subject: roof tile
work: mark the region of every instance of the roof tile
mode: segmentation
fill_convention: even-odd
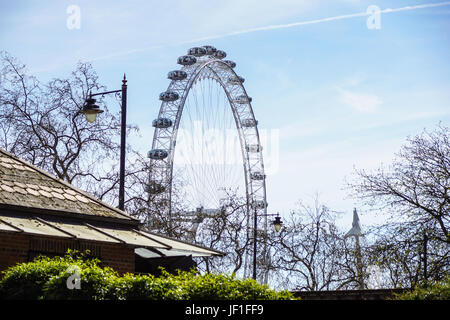
[[[59,198],[57,199],[65,200],[64,196],[57,192],[54,191],[50,193],[54,196],[53,197]]]
[[[41,189],[47,192],[51,192],[53,190],[51,188],[41,185],[40,188]]]
[[[20,187],[16,186],[12,189],[16,190],[14,191],[22,194],[27,194],[27,191],[24,189]]]
[[[4,191],[8,192],[12,192],[10,193],[14,192],[14,189],[8,186],[3,184],[4,185],[0,185],[0,189],[1,187]]]
[[[90,201],[89,199],[85,197],[80,195],[76,195],[75,197],[80,201],[85,203],[89,203]]]
[[[44,190],[39,190],[39,193],[44,196],[48,198],[51,198],[52,196],[52,194]]]
[[[21,188],[25,188],[26,190],[27,186],[25,184],[18,182],[14,182],[14,186],[15,185]]]
[[[39,196],[40,196],[40,193],[34,189],[30,188],[27,188],[26,190],[30,195]]]
[[[77,201],[77,200],[74,196],[67,193],[64,193],[63,195],[65,199],[72,201]]]

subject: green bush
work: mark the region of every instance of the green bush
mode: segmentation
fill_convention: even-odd
[[[242,280],[236,279],[232,276],[210,273],[202,275],[193,270],[188,272],[180,272],[176,275],[172,275],[163,270],[161,277],[156,278],[152,276],[132,275],[128,274],[118,279],[114,287],[114,295],[116,299],[139,299],[162,300],[263,300],[282,300],[293,299],[292,294],[286,291],[277,292],[271,289],[266,285],[262,285],[255,281],[250,279]]]
[[[292,299],[293,297],[288,291],[277,292],[272,290],[266,285],[262,285],[252,279],[248,279],[240,280],[228,275],[210,273],[201,275],[194,271],[188,272],[181,272],[174,277],[166,273],[162,275],[177,283],[177,287],[181,289],[183,293],[183,299],[188,300],[275,300]]]
[[[396,296],[396,299],[401,300],[450,300],[450,275],[446,277],[441,281],[433,283],[427,286],[417,287],[412,291],[400,294]]]
[[[57,275],[50,278],[44,285],[42,298],[49,300],[102,300],[112,298],[110,294],[114,281],[117,277],[116,272],[109,268],[101,268],[98,265],[96,260],[79,262],[71,265]],[[67,282],[69,278],[75,275],[76,269],[80,278],[79,289],[68,289],[68,285]],[[71,281],[73,286],[75,282]]]
[[[117,277],[115,282],[112,286],[112,290],[110,292],[110,297],[119,300],[181,300],[184,298],[183,291],[177,286],[177,282],[172,279],[159,277],[157,278],[151,275],[141,275],[127,274],[118,278]]]
[[[30,263],[21,263],[8,269],[0,283],[0,299],[10,299],[33,300],[42,298],[44,285],[53,277],[58,275],[66,270],[71,264],[76,264],[78,260],[71,255],[64,257],[56,257],[51,259],[47,257],[39,257]]]
[[[41,257],[32,262],[19,264],[7,270],[4,277],[0,282],[0,299],[49,299],[68,300],[72,299],[93,300],[222,300],[281,300],[294,299],[291,293],[285,291],[277,292],[251,279],[240,280],[228,275],[218,274],[208,274],[202,275],[195,271],[183,272],[173,275],[163,270],[161,276],[127,274],[120,276],[110,268],[103,268],[99,266],[99,261],[87,259],[83,256],[77,256],[73,252],[64,257],[47,258]],[[68,281],[73,285],[72,280],[76,269],[80,278],[80,288],[68,289]]]

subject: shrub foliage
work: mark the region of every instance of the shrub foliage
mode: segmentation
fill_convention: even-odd
[[[417,287],[412,291],[401,294],[397,296],[397,299],[402,300],[450,300],[450,275],[447,275],[442,281],[436,282],[426,285]]]
[[[0,299],[30,299],[69,300],[73,299],[86,300],[259,300],[283,300],[294,299],[291,293],[284,291],[278,292],[271,289],[267,286],[250,279],[241,280],[229,275],[208,273],[203,275],[194,270],[173,275],[163,270],[161,276],[127,274],[120,276],[113,270],[107,267],[100,267],[100,261],[93,259],[89,259],[85,256],[70,252],[66,256],[50,258],[46,257],[40,257],[31,262],[19,264],[6,270],[0,283]],[[75,269],[80,278],[78,289],[72,281]],[[68,286],[69,281],[73,285],[71,290]]]

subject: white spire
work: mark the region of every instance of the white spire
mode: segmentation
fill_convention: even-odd
[[[353,218],[352,227],[349,231],[345,236],[345,238],[349,237],[350,236],[362,236],[361,228],[358,215],[355,207],[353,213]]]

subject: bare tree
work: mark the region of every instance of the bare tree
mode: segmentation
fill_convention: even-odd
[[[245,259],[251,240],[247,232],[247,207],[245,199],[237,196],[235,192],[228,191],[227,196],[223,198],[220,205],[221,209],[214,212],[191,211],[184,201],[183,195],[176,192],[172,193],[171,212],[171,217],[168,216],[168,203],[159,203],[158,197],[149,196],[151,204],[141,211],[147,223],[147,229],[161,233],[170,234],[175,237],[223,252],[225,257],[206,257],[196,258],[199,269],[207,272],[211,271],[233,273],[243,275],[246,260]],[[174,184],[183,184],[174,174]],[[181,188],[173,188],[179,190]]]
[[[411,287],[431,281],[438,281],[446,276],[450,270],[450,249],[446,242],[440,241],[436,236],[435,232],[436,228],[424,228],[424,226],[403,222],[401,223],[392,223],[379,226],[375,226],[368,230],[368,235],[373,235],[374,240],[365,252],[369,264],[379,266],[380,272],[386,275],[382,284],[383,287],[393,288],[400,287]]]
[[[97,75],[90,64],[80,62],[68,78],[52,80],[44,85],[35,77],[27,74],[26,67],[6,52],[2,52],[0,71],[0,146],[10,152],[53,174],[59,178],[71,183],[100,198],[115,202],[118,184],[118,173],[117,166],[120,148],[119,144],[120,124],[118,113],[110,112],[108,106],[98,101],[104,110],[99,121],[88,123],[80,111],[88,94],[105,89],[99,84]]]
[[[435,131],[430,133],[425,131],[420,135],[408,139],[408,144],[404,145],[389,168],[380,167],[376,172],[367,172],[363,170],[355,170],[354,180],[347,184],[354,197],[362,200],[365,204],[383,209],[388,209],[398,221],[404,221],[423,226],[432,226],[436,239],[449,244],[450,240],[449,228],[450,202],[449,190],[450,186],[450,149],[449,138],[450,132],[448,127],[440,125]]]
[[[200,262],[199,267],[206,271],[226,272],[243,275],[246,261],[246,253],[249,249],[251,240],[247,233],[247,208],[245,199],[237,196],[235,193],[228,193],[228,196],[222,200],[222,209],[219,214],[205,218],[197,230],[196,241],[203,245],[220,251],[226,254],[224,257],[212,257],[202,258]]]
[[[411,287],[428,280],[440,280],[449,270],[449,246],[450,242],[449,227],[450,202],[449,198],[450,176],[450,158],[449,129],[443,125],[439,125],[434,132],[423,131],[423,133],[412,138],[408,138],[408,143],[401,148],[391,166],[387,168],[381,166],[376,172],[368,172],[364,170],[356,170],[352,180],[348,185],[352,195],[356,198],[362,200],[363,204],[371,206],[377,210],[390,212],[391,216],[387,224],[372,228],[371,233],[374,237],[374,241],[367,253],[371,264],[379,266],[388,276],[388,287]]]
[[[284,226],[279,236],[273,239],[273,245],[272,267],[275,271],[275,282],[280,283],[283,288],[302,290],[334,290],[357,287],[356,259],[349,242],[344,240],[344,233],[337,228],[335,221],[337,213],[332,211],[324,205],[320,203],[317,195],[312,206],[299,202],[299,209],[291,212],[289,217],[285,218]]]

